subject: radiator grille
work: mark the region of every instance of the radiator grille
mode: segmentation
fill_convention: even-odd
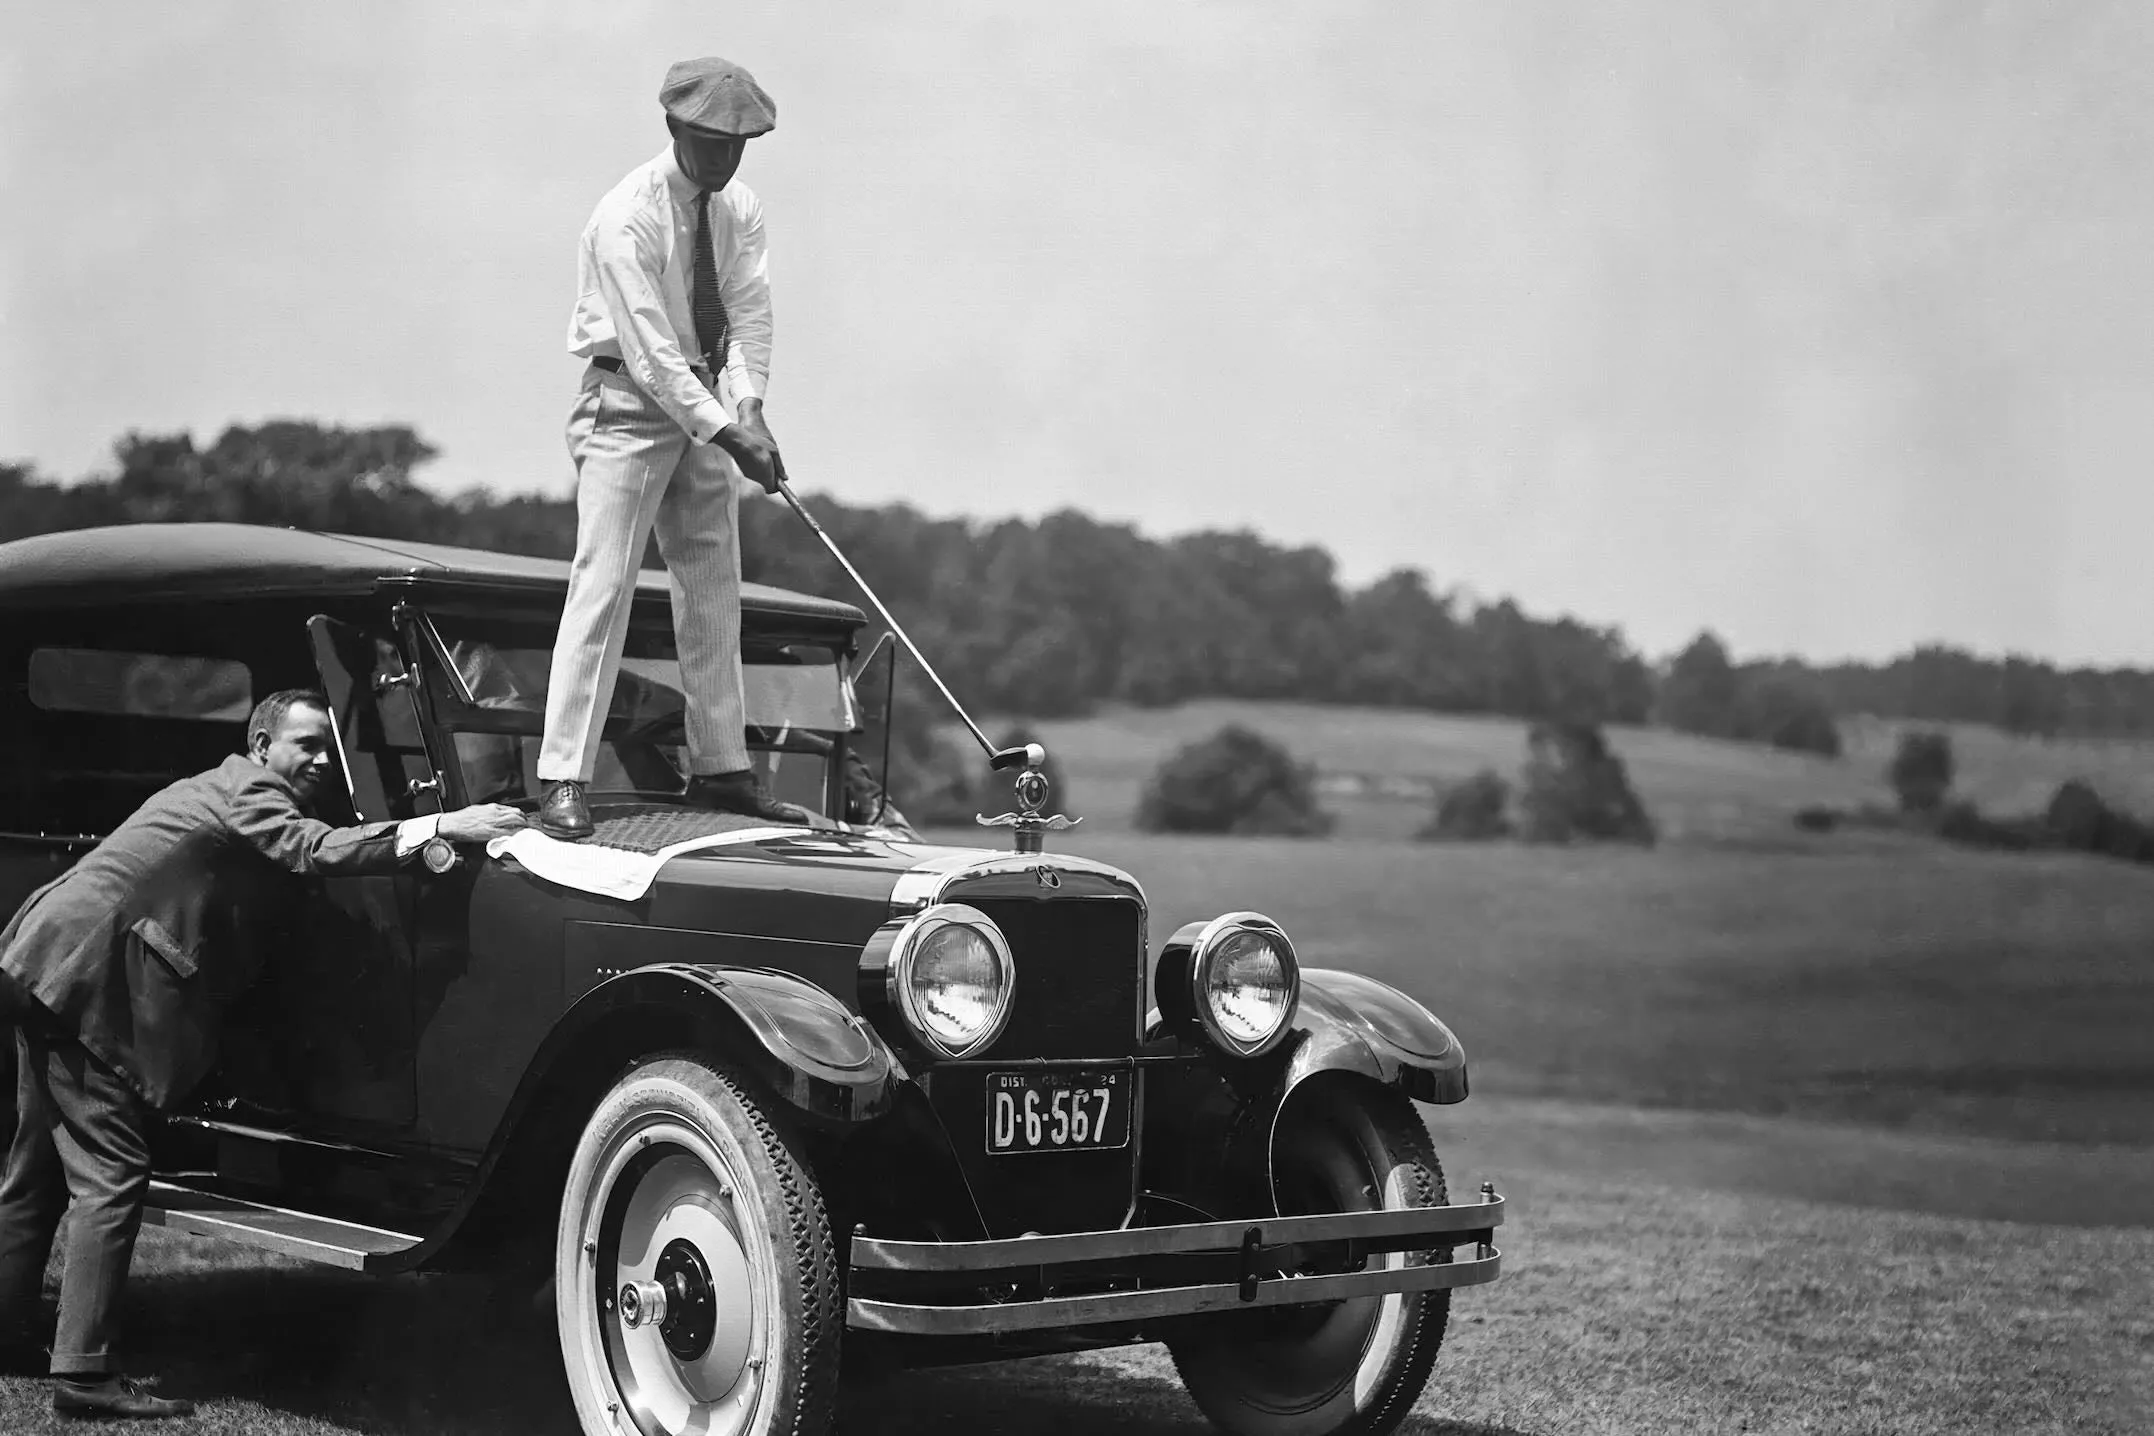
[[[971,898],[953,892],[953,900],[970,903],[995,921],[1009,942],[1017,975],[1011,1013],[1005,1031],[992,1047],[974,1059],[1122,1057],[1133,1053],[1141,1040],[1144,1011],[1142,991],[1146,967],[1142,910],[1133,900],[1081,897],[1043,899]]]
[[[1037,1059],[1124,1062],[1141,1043],[1146,962],[1143,908],[1131,899],[1065,895],[1025,898],[972,896],[960,889],[943,896],[976,907],[999,925],[1010,944],[1017,975],[1010,1019],[994,1046],[966,1062],[932,1068],[927,1078],[929,1093],[991,1232],[1001,1237],[1027,1231],[1105,1230],[1120,1227],[1133,1201],[1137,1158],[1141,1145],[1141,1107],[1134,1111],[1130,1146],[1114,1151],[988,1155],[985,1151],[985,1079],[996,1067]]]

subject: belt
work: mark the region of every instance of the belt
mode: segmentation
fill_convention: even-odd
[[[594,355],[588,362],[592,365],[608,372],[619,373],[624,372],[624,364],[620,358],[608,355]],[[690,370],[708,386],[712,383],[705,371],[699,364],[691,363]]]

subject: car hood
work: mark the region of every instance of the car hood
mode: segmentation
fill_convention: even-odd
[[[1063,853],[1020,855],[1007,850],[895,841],[849,834],[804,832],[772,835],[697,850],[672,858],[659,872],[652,890],[648,920],[655,925],[859,946],[889,917],[910,913],[952,890],[1005,886],[1046,896],[1037,876],[1043,869],[1053,874],[1052,890],[1057,896],[1110,890],[1143,898],[1134,881],[1115,868]]]

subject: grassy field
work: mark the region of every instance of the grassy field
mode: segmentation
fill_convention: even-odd
[[[1460,1295],[1437,1377],[1404,1429],[1419,1436],[1651,1436],[1655,1433],[2077,1433],[2142,1436],[2154,1418],[2154,1232],[2066,1229],[1888,1213],[1754,1196],[1584,1178],[1570,1172],[1528,1168],[1513,1178],[1503,1280]],[[128,1303],[132,1329],[172,1389],[208,1402],[187,1430],[248,1436],[402,1433],[430,1436],[569,1436],[574,1430],[548,1332],[505,1329],[470,1279],[371,1280],[149,1233]],[[1209,1429],[1183,1394],[1161,1349],[1141,1346],[1111,1353],[902,1377],[851,1399],[840,1427],[845,1436],[1122,1431],[1147,1436],[1192,1436]],[[27,1433],[82,1429],[49,1416],[41,1383],[0,1380],[0,1430]]]
[[[1987,854],[1901,842],[1842,851],[1829,839],[1790,853],[1670,847],[1649,851],[1161,837],[1077,829],[1057,846],[1121,865],[1146,883],[1158,935],[1189,919],[1256,906],[1284,923],[1309,965],[1357,967],[1419,996],[1457,1029],[1473,1058],[1475,1091],[1841,1119],[1928,1131],[2072,1142],[2154,1143],[2154,871],[2082,857]]]
[[[1038,727],[1067,774],[1073,808],[1091,828],[1127,829],[1144,779],[1174,749],[1236,721],[1273,737],[1331,779],[1393,780],[1397,793],[1326,797],[1339,818],[1341,838],[1408,838],[1429,816],[1428,785],[1453,783],[1486,766],[1514,778],[1525,754],[1525,725],[1518,720],[1301,704],[1219,701],[1157,710],[1118,708],[1081,720],[1047,722]],[[1829,759],[1645,728],[1610,727],[1610,743],[1626,762],[1633,784],[1667,836],[1676,842],[1783,839],[1796,809],[1816,803],[1847,807],[1890,799],[1881,775],[1902,725],[1858,718],[1843,724],[1846,757]],[[2026,740],[1970,725],[1951,726],[1959,773],[1955,792],[1995,813],[2040,810],[2060,782],[2080,776],[2124,808],[2154,813],[2154,744],[2143,740]]]
[[[1801,835],[1787,825],[1797,806],[1878,801],[1889,732],[1862,730],[1842,763],[1645,731],[1614,736],[1671,840],[1653,851],[1422,845],[1398,841],[1426,815],[1426,784],[1519,762],[1519,725],[1285,706],[1198,705],[1047,728],[1086,825],[1052,844],[1127,867],[1147,885],[1155,939],[1184,920],[1250,906],[1281,919],[1309,964],[1358,967],[1420,996],[1457,1028],[1473,1057],[1473,1099],[1426,1114],[1459,1194],[1489,1176],[1513,1199],[1502,1282],[1461,1296],[1438,1377],[1406,1429],[1420,1436],[1554,1436],[1558,1433],[2148,1433],[2154,1418],[2154,871],[2087,858],[1976,853],[1886,834]],[[192,1430],[260,1435],[571,1432],[549,1331],[513,1328],[471,1279],[366,1280],[149,1232],[129,1301],[134,1342],[171,1388],[211,1400]],[[1195,1433],[1206,1429],[1157,1347],[899,1379],[848,1407],[847,1432]],[[1160,756],[1232,718],[1273,732],[1330,773],[1413,780],[1341,802],[1341,835],[1326,841],[1167,839],[1128,830],[1138,784]],[[2032,744],[1962,733],[1963,787],[1995,808],[2032,807],[2062,778],[2087,773],[2117,800],[2154,809],[2142,747]],[[56,1430],[39,1383],[2,1380],[0,1431]]]

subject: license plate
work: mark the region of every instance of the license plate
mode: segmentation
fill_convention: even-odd
[[[1129,1144],[1131,1075],[1127,1070],[1042,1069],[1019,1071],[990,1071],[986,1083],[986,1149],[990,1153],[1115,1149]]]

